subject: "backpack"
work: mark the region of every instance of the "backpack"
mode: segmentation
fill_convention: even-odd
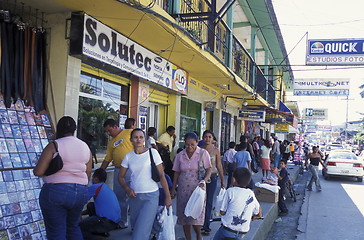
[[[285,153],[286,149],[286,146],[284,144],[280,144],[280,152],[281,154]]]

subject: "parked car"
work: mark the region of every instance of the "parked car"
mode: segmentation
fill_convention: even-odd
[[[364,173],[363,166],[363,160],[360,159],[354,154],[350,151],[346,150],[332,150],[326,159],[324,163],[326,168],[322,169],[322,173],[325,179],[329,179],[329,177],[334,176],[345,176],[358,178],[357,179],[358,182],[362,182]]]

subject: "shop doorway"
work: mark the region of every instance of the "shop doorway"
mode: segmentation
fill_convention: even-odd
[[[222,113],[221,124],[221,135],[220,148],[220,152],[222,153],[229,148],[230,137],[231,121],[231,114],[228,113],[223,111]]]

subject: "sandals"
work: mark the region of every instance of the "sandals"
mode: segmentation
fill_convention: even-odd
[[[211,231],[202,230],[202,235],[209,236],[211,232]]]

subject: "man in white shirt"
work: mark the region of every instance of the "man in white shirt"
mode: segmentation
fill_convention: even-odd
[[[235,142],[230,142],[229,145],[229,150],[226,151],[223,157],[224,168],[225,168],[228,174],[228,177],[227,188],[229,188],[231,184],[232,176],[234,168],[233,167],[233,158],[236,153],[236,152],[235,148],[236,144]]]
[[[233,239],[239,239],[243,238],[250,228],[250,224],[251,220],[261,219],[262,215],[262,210],[252,190],[246,188],[250,181],[251,177],[250,171],[246,168],[237,168],[234,172],[233,176],[235,181],[234,182],[234,187],[228,189],[223,199],[221,208],[220,209],[220,214],[222,215],[221,222],[222,222],[221,226],[214,236],[214,240]]]

